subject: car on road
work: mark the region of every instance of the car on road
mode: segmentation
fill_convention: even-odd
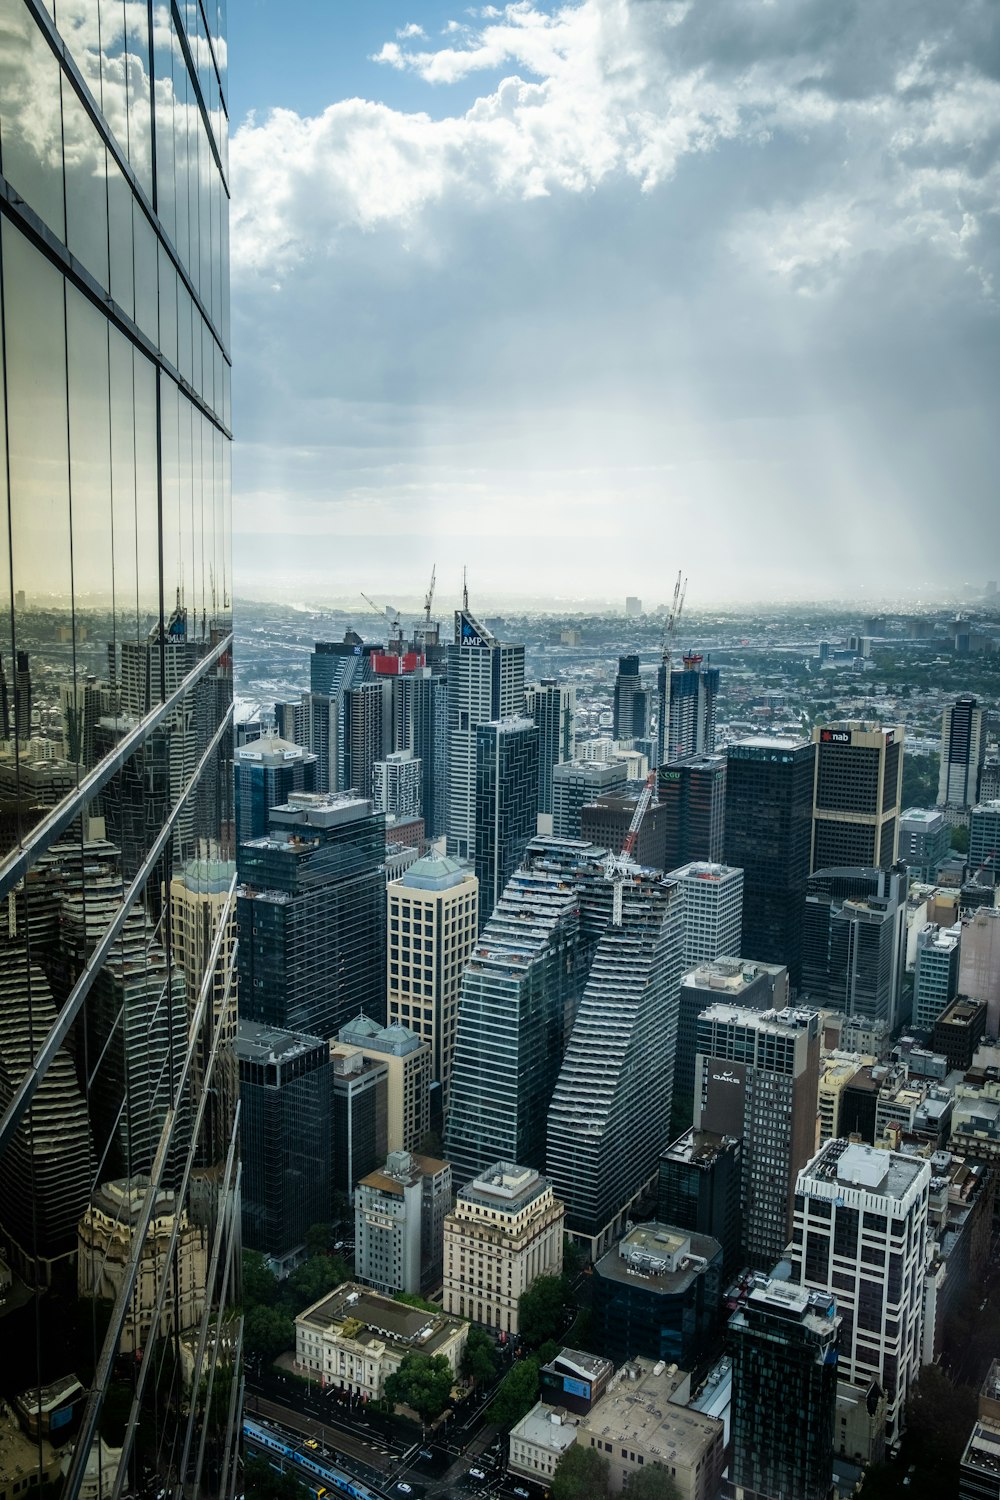
[[[418,1452],[417,1456],[421,1459],[428,1460],[432,1459],[434,1456],[432,1451],[422,1447]]]
[[[313,1439],[306,1439],[304,1445],[305,1447],[314,1451],[318,1450],[319,1446],[318,1440]]]
[[[398,1493],[407,1495],[412,1494],[412,1487],[407,1483],[403,1481],[400,1481],[395,1484],[394,1488]]]
[[[468,1470],[468,1476],[469,1478],[480,1482],[485,1480],[487,1476],[483,1470],[478,1468],[473,1467]]]
[[[514,1486],[512,1490],[513,1495],[521,1498],[521,1500],[530,1500],[529,1491],[521,1486]]]

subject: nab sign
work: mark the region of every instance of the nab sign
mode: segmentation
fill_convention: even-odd
[[[820,742],[824,744],[831,744],[850,745],[852,742],[852,735],[850,731],[827,729],[821,729],[820,734]]]

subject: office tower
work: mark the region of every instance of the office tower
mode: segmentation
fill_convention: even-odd
[[[372,781],[372,795],[376,811],[395,817],[417,817],[421,815],[421,795],[423,780],[423,763],[414,757],[410,750],[392,752],[383,760],[374,762]]]
[[[841,1377],[863,1386],[876,1379],[887,1395],[887,1438],[900,1435],[907,1394],[921,1367],[922,1302],[932,1164],[926,1159],[837,1140],[828,1142],[800,1173],[795,1187],[793,1272],[804,1289],[835,1293],[842,1322],[839,1361]]]
[[[267,835],[271,810],[276,806],[286,803],[294,792],[316,792],[317,757],[299,745],[272,735],[264,735],[237,748],[234,753],[236,836],[240,843]]]
[[[211,1048],[212,1011],[171,962],[164,899],[179,864],[199,854],[226,857],[231,740],[231,609],[225,48],[218,7],[157,13],[137,7],[97,27],[97,6],[72,11],[13,3],[4,17],[2,260],[3,516],[7,530],[3,654],[17,765],[29,770],[40,681],[72,687],[78,702],[90,677],[112,670],[109,689],[132,692],[122,666],[152,662],[147,698],[109,713],[109,733],[93,734],[91,780],[62,787],[42,818],[18,798],[0,817],[0,898],[22,914],[19,927],[3,923],[4,1023],[0,1051],[0,1224],[22,1200],[7,1187],[20,1173],[37,1174],[38,1213],[18,1226],[17,1303],[5,1311],[3,1340],[8,1391],[56,1386],[73,1374],[77,1350],[88,1349],[85,1388],[57,1480],[65,1500],[100,1486],[104,1494],[140,1489],[136,1434],[158,1433],[141,1455],[166,1483],[192,1494],[230,1496],[237,1488],[239,1302],[238,1164],[232,1115],[220,1123],[227,1145],[198,1189],[212,1195],[213,1270],[194,1337],[174,1345],[153,1326],[140,1370],[124,1371],[115,1359],[131,1308],[125,1285],[97,1308],[79,1296],[75,1270],[61,1259],[63,1213],[84,1212],[106,1184],[126,1178],[142,1202],[129,1233],[133,1261],[147,1264],[158,1194],[173,1193],[176,1212],[194,1221],[192,1176],[207,1097],[231,1048]],[[59,941],[28,947],[37,898],[63,916],[50,879],[36,880],[58,845],[75,846],[80,915],[67,939],[84,950],[80,969]],[[105,879],[80,857],[100,818],[129,835],[114,845],[117,900],[89,902],[91,882]],[[157,1295],[169,1298],[185,1263],[179,1243],[168,1243],[156,1263]],[[186,617],[184,644],[170,638],[179,588]],[[190,1063],[196,1051],[215,1059],[211,1076],[195,1081]],[[27,1483],[0,1459],[0,1488]],[[97,1433],[113,1431],[125,1440],[96,1449]]]
[[[1000,908],[980,908],[963,924],[960,946],[960,963],[958,989],[961,994],[987,1004],[987,1033],[995,1037],[1000,1031]]]
[[[403,1151],[390,1151],[383,1167],[361,1178],[355,1191],[355,1261],[357,1278],[384,1293],[418,1293],[436,1288],[441,1279],[445,1216],[451,1203],[451,1172],[449,1164]]]
[[[612,737],[615,742],[645,738],[649,732],[649,692],[643,689],[638,655],[619,656],[618,670],[614,688]]]
[[[811,1292],[784,1281],[763,1277],[729,1320],[727,1342],[732,1362],[732,1457],[729,1475],[735,1500],[755,1500],[764,1496],[787,1496],[799,1500],[828,1500],[832,1490],[838,1367],[838,1342],[842,1322],[835,1297],[822,1292]]]
[[[986,739],[983,710],[973,694],[963,694],[943,709],[939,782],[937,804],[963,810],[973,807],[981,796],[980,779],[986,752]]]
[[[333,1153],[332,1186],[334,1192],[352,1194],[358,1181],[385,1160],[388,1148],[388,1111],[389,1069],[386,1060],[364,1055],[358,1048],[339,1042],[330,1042],[329,1049],[332,1072],[333,1108]]]
[[[625,612],[626,618],[637,618],[641,616],[642,612],[642,602],[640,598],[636,596],[627,596],[625,602]]]
[[[695,1093],[695,1129],[743,1138],[743,1250],[751,1266],[773,1267],[781,1257],[789,1238],[792,1194],[797,1173],[812,1154],[815,1141],[820,1025],[817,1013],[791,1010],[760,1013],[721,1002],[711,1006],[699,1016]]]
[[[658,732],[658,766],[664,766],[681,757],[710,755],[715,749],[716,705],[720,674],[718,668],[702,667],[703,657],[693,654],[684,657],[682,669],[669,669],[669,704],[667,700],[667,666],[662,663],[658,670],[659,727]]]
[[[935,1024],[930,1044],[931,1050],[945,1058],[949,1070],[959,1070],[965,1074],[971,1067],[975,1053],[986,1032],[987,1010],[986,1003],[959,998],[952,1002],[938,1018]]]
[[[574,687],[559,685],[554,678],[542,679],[538,685],[528,687],[525,692],[525,714],[534,721],[538,734],[538,787],[537,810],[540,814],[551,815],[553,811],[553,771],[555,766],[571,762],[575,751],[576,691]]]
[[[458,1192],[454,1210],[446,1217],[444,1229],[444,1310],[509,1335],[519,1333],[519,1298],[542,1276],[560,1276],[563,1262],[564,1205],[554,1196],[551,1183],[534,1169],[502,1160],[496,1161]]]
[[[445,835],[446,829],[448,762],[448,703],[446,678],[439,672],[426,665],[393,681],[395,727],[394,742],[397,751],[408,750],[421,765],[420,802],[428,839],[435,840]]]
[[[669,878],[677,881],[683,899],[684,943],[682,962],[685,969],[738,952],[742,929],[743,871],[721,864],[698,861],[668,871]]]
[[[475,840],[475,869],[479,884],[479,923],[485,924],[512,874],[517,868],[537,826],[538,732],[530,718],[510,718],[479,725],[476,732]]]
[[[324,1038],[276,1029],[240,1019],[237,1046],[239,1063],[243,1173],[242,1226],[244,1247],[262,1252],[278,1263],[292,1257],[303,1247],[310,1226],[330,1221],[332,1150],[332,1078],[328,1044]]]
[[[816,1007],[885,1021],[893,1031],[898,1021],[901,988],[905,969],[907,878],[901,865],[891,870],[848,868],[818,870],[808,878],[804,910],[802,956],[802,991]]]
[[[300,794],[272,811],[269,835],[242,843],[237,854],[241,883],[238,890],[240,1016],[268,1026],[330,1038],[361,1009],[381,1021],[385,1010],[385,882],[382,868],[385,852],[384,819],[367,800],[347,794]]]
[[[344,749],[343,785],[366,797],[373,797],[374,769],[376,763],[384,760],[393,750],[393,679],[386,677],[378,677],[373,681],[361,684],[345,692],[343,702],[343,723],[342,738]]]
[[[553,836],[565,839],[581,839],[582,807],[596,801],[598,797],[614,794],[625,789],[627,778],[627,770],[624,761],[573,761],[555,767],[553,771]]]
[[[901,813],[899,828],[899,861],[905,865],[911,880],[926,883],[935,882],[938,864],[948,856],[950,848],[950,829],[940,812],[932,809],[910,808]]]
[[[888,728],[851,720],[814,728],[813,737],[816,753],[811,862],[812,871],[840,866],[890,867],[896,862],[905,730],[899,725]]]
[[[594,1264],[592,1284],[593,1341],[618,1367],[639,1356],[668,1362],[693,1370],[709,1353],[717,1332],[722,1284],[722,1250],[717,1240],[653,1220],[628,1229],[620,1241]]]
[[[939,1017],[958,993],[958,985],[961,939],[961,923],[947,929],[930,922],[917,934],[916,961],[914,972],[912,1022],[918,1030],[930,1031]]]
[[[658,770],[658,797],[665,816],[665,867],[670,869],[696,861],[722,863],[724,858],[726,759],[723,755],[681,757]]]
[[[698,1016],[716,1002],[731,1003],[737,1007],[761,1012],[785,1007],[788,999],[788,974],[784,967],[731,957],[723,957],[714,961],[698,965],[683,973],[679,988],[677,1041],[674,1061],[672,1134],[676,1135],[687,1129],[694,1120],[695,1063],[698,1046]]]
[[[979,870],[982,866],[996,874],[1000,860],[1000,801],[979,804],[973,808],[970,820],[970,837],[968,863],[971,870]]]
[[[737,1269],[741,1239],[742,1141],[738,1138],[690,1128],[660,1155],[657,1191],[657,1217],[660,1222],[716,1240],[721,1247],[723,1275],[728,1275]]]
[[[447,857],[428,856],[418,860],[387,887],[388,931],[387,1023],[409,1027],[430,1045],[432,1079],[441,1086],[444,1107],[448,1107],[462,977],[478,933],[478,880],[468,868]]]
[[[416,1032],[401,1023],[383,1027],[362,1013],[340,1029],[338,1042],[358,1049],[365,1058],[385,1063],[387,1070],[387,1145],[389,1153],[418,1151],[430,1127],[431,1047]]]
[[[347,766],[346,697],[350,690],[372,679],[371,655],[379,648],[365,644],[354,630],[346,630],[343,642],[316,642],[310,660],[310,688],[295,716],[297,730],[302,736],[300,741],[317,756],[317,790],[331,792],[348,789]],[[278,731],[290,739],[289,724],[279,714]]]
[[[813,743],[788,739],[750,738],[728,746],[725,803],[725,863],[744,869],[743,930],[740,951],[743,956],[787,965],[791,985],[797,989],[801,975],[802,912],[809,869],[815,750]]]
[[[620,925],[611,920],[601,933],[549,1109],[546,1163],[553,1185],[567,1207],[567,1230],[585,1244],[594,1258],[611,1244],[630,1206],[655,1175],[660,1151],[668,1139],[672,1090],[671,1060],[676,1043],[681,944],[681,912],[677,885],[654,872],[632,867],[622,881]],[[609,908],[612,904],[611,882],[603,881],[597,889]]]
[[[980,771],[978,802],[990,802],[1000,798],[1000,754],[994,746],[987,753]]]
[[[470,861],[476,857],[477,806],[478,726],[520,716],[524,710],[524,645],[502,644],[464,608],[455,614],[455,642],[448,647],[447,685],[448,719],[447,853]]]
[[[601,795],[595,802],[585,804],[581,810],[580,837],[614,853],[621,853],[638,805],[639,795]],[[665,813],[654,799],[646,808],[634,842],[633,859],[644,868],[662,870],[664,866],[665,840]]]
[[[528,1167],[541,1168],[545,1160],[546,1122],[567,1039],[587,974],[595,940],[581,920],[580,882],[600,876],[599,851],[588,845],[539,836],[530,842],[521,868],[513,875],[474,948],[463,972],[445,1140],[445,1157],[452,1162],[456,1183],[463,1184],[487,1167],[497,1150]]]

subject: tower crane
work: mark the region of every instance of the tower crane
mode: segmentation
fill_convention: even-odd
[[[670,611],[662,633],[660,647],[663,687],[660,705],[659,750],[661,763],[665,763],[669,756],[670,678],[672,651],[677,628],[683,609],[687,586],[687,578],[682,578],[682,570],[679,569],[675,583]]]
[[[643,818],[654,795],[658,773],[655,769],[649,773],[644,787],[639,797],[620,854],[609,853],[605,862],[605,876],[613,885],[612,925],[618,927],[622,926],[623,904],[623,885],[630,866],[634,863],[632,857]]]
[[[432,571],[429,587],[424,600],[424,607],[425,625],[429,628],[431,624],[431,612],[436,580],[436,564],[433,564]]]
[[[390,640],[397,648],[401,647],[403,633],[400,621],[400,614],[397,610],[393,619],[389,622]],[[384,624],[387,620],[387,612],[379,607],[368,595],[361,591],[361,596]]]

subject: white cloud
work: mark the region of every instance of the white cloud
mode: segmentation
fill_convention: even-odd
[[[404,39],[426,38],[426,31],[417,23],[411,22],[396,31],[397,38]]]
[[[407,112],[352,98],[310,119],[285,110],[243,123],[232,141],[235,327],[257,381],[238,478],[259,526],[290,506],[308,531],[322,513],[357,530],[366,514],[412,519],[415,494],[424,495],[423,524],[448,530],[458,494],[474,495],[494,519],[527,528],[540,509],[618,527],[617,484],[639,524],[652,524],[665,503],[693,547],[705,507],[728,517],[715,536],[736,568],[773,546],[805,546],[800,505],[853,508],[871,494],[885,523],[883,562],[904,504],[930,516],[953,484],[1000,547],[992,477],[1000,456],[990,413],[995,405],[999,84],[981,62],[991,54],[982,8],[872,0],[853,11],[822,0],[777,0],[765,8],[731,0],[587,0],[546,8],[526,1],[468,11],[435,46],[409,26],[382,47],[378,60],[426,85],[438,113]],[[448,87],[482,78],[482,94],[470,107],[447,112]],[[821,564],[858,563],[854,540],[829,540]],[[899,416],[920,410],[918,438]],[[927,547],[919,525],[904,545]]]

